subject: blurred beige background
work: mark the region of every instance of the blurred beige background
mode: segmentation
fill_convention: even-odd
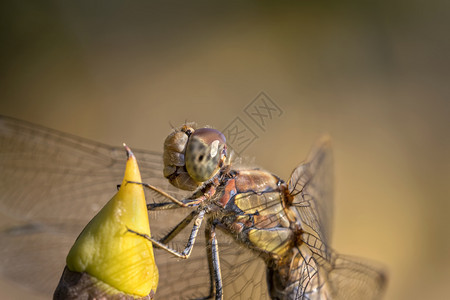
[[[367,257],[381,262],[389,269],[389,285],[385,299],[448,299],[450,274],[450,195],[449,191],[450,169],[449,95],[450,43],[448,36],[450,6],[448,1],[397,1],[372,2],[350,1],[314,3],[298,1],[275,5],[268,1],[251,1],[233,4],[140,2],[124,3],[113,1],[74,3],[24,1],[2,4],[1,23],[0,113],[113,145],[125,142],[135,148],[162,150],[162,142],[172,127],[188,121],[223,129],[238,116],[259,136],[245,151],[244,155],[254,157],[257,164],[287,179],[292,169],[305,158],[314,141],[323,133],[329,133],[333,139],[336,183],[333,245],[339,252]],[[273,115],[263,131],[243,111],[262,90],[283,112],[281,116]],[[1,281],[0,298],[19,299],[30,296],[30,292],[10,282]]]

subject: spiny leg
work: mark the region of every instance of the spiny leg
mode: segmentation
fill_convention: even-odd
[[[205,227],[205,231],[206,251],[206,255],[208,263],[209,275],[209,281],[210,287],[208,296],[201,298],[200,298],[196,300],[201,300],[212,299],[214,295],[215,282],[214,271],[214,265],[212,261],[212,257],[211,234],[211,228],[212,224],[210,220],[209,219]]]
[[[195,218],[194,225],[192,230],[185,248],[182,252],[180,252],[171,248],[167,245],[161,242],[156,240],[145,234],[140,233],[130,229],[128,231],[143,237],[151,241],[155,246],[167,251],[168,252],[179,258],[185,259],[189,258],[193,248],[193,246],[203,219],[204,217],[205,211],[201,210]],[[183,224],[184,220],[178,225]],[[197,214],[197,212],[194,213]],[[184,225],[185,226],[188,224]]]
[[[141,185],[144,187],[149,189],[170,200],[172,202],[152,203],[147,205],[147,209],[153,211],[157,210],[161,210],[174,209],[182,207],[193,207],[198,205],[201,201],[201,199],[187,199],[179,200],[160,189],[149,184],[140,182],[131,181],[127,181],[127,183],[132,183]],[[120,187],[120,185],[117,186]]]
[[[188,205],[182,201],[179,200],[167,193],[160,189],[149,184],[140,182],[133,181],[129,181],[126,183],[131,183],[140,184],[145,187],[155,192],[168,199],[175,204],[176,204],[180,207],[188,207]]]
[[[159,203],[153,203],[147,204],[147,209],[151,211],[161,210],[176,209],[181,207],[177,204],[172,202],[163,202]],[[185,208],[186,207],[193,207],[197,206],[199,201],[196,199],[185,199],[180,201],[186,204]]]
[[[195,211],[193,211],[189,214],[179,223],[168,233],[162,238],[158,241],[165,244],[166,244],[171,241],[174,237],[178,235],[178,233],[182,231],[193,219],[198,213]]]
[[[210,274],[210,295],[211,299],[215,290],[215,299],[218,300],[223,299],[223,288],[221,272],[220,265],[218,244],[215,230],[216,226],[215,226],[214,222],[208,222],[205,231],[206,238],[207,244],[206,249],[207,253],[208,263]]]

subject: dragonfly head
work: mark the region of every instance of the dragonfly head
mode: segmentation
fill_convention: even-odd
[[[205,128],[195,129],[189,125],[185,125],[170,134],[166,139],[164,145],[164,175],[170,182],[170,183],[178,188],[186,190],[195,190],[199,185],[215,176],[226,161],[227,151],[225,136],[219,131],[211,128]]]

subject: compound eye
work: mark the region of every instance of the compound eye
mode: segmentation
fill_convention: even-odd
[[[226,140],[223,134],[217,130],[210,128],[202,128],[194,131],[191,135],[187,144],[185,153],[186,169],[191,177],[198,182],[203,182],[213,177],[220,168],[223,158],[226,154]]]

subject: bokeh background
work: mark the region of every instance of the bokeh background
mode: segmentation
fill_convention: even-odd
[[[120,145],[125,142],[135,148],[162,150],[162,142],[172,128],[189,120],[223,130],[238,116],[258,136],[243,154],[254,158],[256,164],[287,179],[292,169],[305,157],[316,139],[325,132],[332,136],[335,159],[335,200],[333,245],[339,252],[367,257],[382,262],[389,271],[389,284],[385,299],[448,299],[450,274],[450,159],[450,107],[449,102],[450,54],[450,2],[446,1],[290,1],[279,3],[264,1],[230,2],[126,1],[18,1],[2,2],[0,12],[0,113],[113,145]],[[281,115],[273,115],[262,131],[243,111],[262,91],[283,111]],[[0,298],[19,299],[38,296],[18,285],[4,280],[0,282]]]

